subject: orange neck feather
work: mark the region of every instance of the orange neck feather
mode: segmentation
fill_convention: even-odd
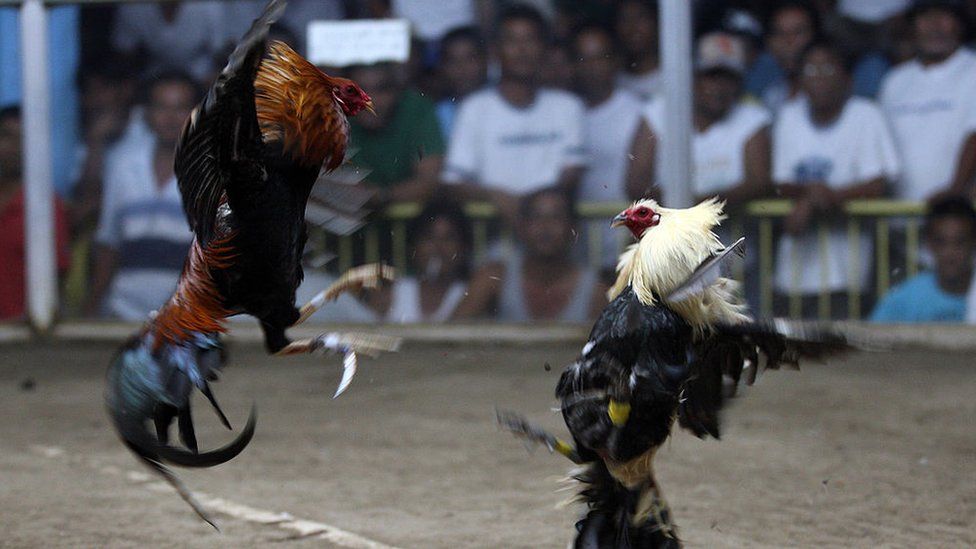
[[[204,248],[195,238],[192,244],[188,259],[174,294],[152,321],[150,330],[155,331],[157,345],[167,342],[174,343],[187,339],[194,333],[222,333],[226,331],[224,320],[233,313],[225,308],[212,276],[211,269],[221,269],[230,265],[236,254],[230,243],[233,234],[212,241]]]
[[[258,118],[265,143],[281,143],[283,150],[295,161],[311,167],[319,166],[328,158],[330,169],[343,161],[348,137],[348,122],[333,98],[332,91],[335,85],[331,78],[282,42],[272,41],[255,77],[255,101]]]

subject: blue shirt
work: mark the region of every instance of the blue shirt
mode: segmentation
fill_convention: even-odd
[[[924,272],[910,279],[890,290],[877,305],[871,316],[871,321],[881,323],[963,322],[966,315],[966,296],[947,293],[939,287],[934,272]]]
[[[459,99],[448,98],[442,100],[435,105],[436,113],[443,135],[445,139],[450,139],[455,116],[457,111],[457,107],[460,101]]]

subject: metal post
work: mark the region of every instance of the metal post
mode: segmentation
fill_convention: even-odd
[[[671,207],[687,207],[692,205],[691,174],[692,86],[692,2],[688,0],[663,0],[660,4],[660,50],[662,54],[662,72],[664,83],[664,98],[665,112],[663,133],[660,137],[662,148],[663,170],[662,175],[667,205]]]
[[[46,331],[51,327],[57,303],[57,278],[55,256],[55,225],[53,205],[52,161],[50,138],[50,100],[47,29],[47,16],[42,0],[24,0],[20,10],[22,67],[22,109],[24,144],[25,228],[27,310],[30,322],[37,330]]]

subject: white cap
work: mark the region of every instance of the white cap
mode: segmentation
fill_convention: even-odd
[[[746,71],[746,45],[741,37],[725,32],[713,32],[702,36],[698,41],[695,67],[696,71],[707,71],[717,69],[727,70],[741,76]]]

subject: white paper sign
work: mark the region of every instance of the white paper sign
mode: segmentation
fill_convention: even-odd
[[[308,28],[308,58],[312,63],[319,65],[339,67],[357,64],[370,64],[380,62],[404,62],[408,59],[410,50],[410,34],[408,21],[395,19],[377,20],[319,21],[310,22]]]

